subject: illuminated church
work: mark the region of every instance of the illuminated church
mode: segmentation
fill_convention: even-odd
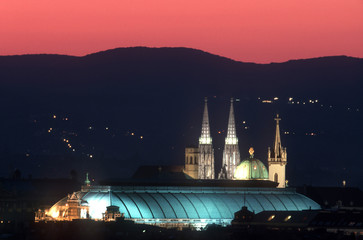
[[[233,103],[233,99],[231,99],[227,132],[223,154],[222,167],[218,175],[218,179],[243,180],[253,180],[251,179],[268,180],[278,183],[278,188],[284,188],[286,184],[285,173],[285,167],[287,163],[287,149],[282,147],[280,134],[279,123],[280,119],[278,114],[276,118],[276,129],[274,146],[272,151],[268,147],[268,170],[262,162],[254,157],[254,150],[251,148],[249,152],[251,156],[241,162],[236,129]],[[210,128],[208,112],[207,100],[205,97],[205,103],[202,124],[202,129],[198,148],[186,148],[185,157],[185,168],[184,172],[193,178],[198,179],[214,179],[214,152],[210,132]]]
[[[216,179],[214,165],[215,161],[209,122],[207,99],[205,99],[201,134],[198,148],[186,148],[185,157],[185,167],[179,173],[189,177],[182,179],[151,178],[145,179],[131,179],[115,182],[105,182],[93,187],[88,180],[88,175],[82,189],[60,200],[45,212],[46,219],[57,220],[89,219],[107,221],[114,221],[118,218],[126,219],[139,223],[151,224],[163,227],[190,228],[200,229],[209,224],[216,224],[224,226],[231,224],[235,213],[243,207],[247,207],[249,211],[256,213],[267,211],[291,211],[318,210],[321,206],[307,197],[297,193],[295,189],[285,188],[285,168],[287,161],[286,149],[281,144],[279,125],[280,117],[276,116],[276,134],[273,148],[268,150],[268,170],[260,160],[255,158],[251,147],[249,157],[241,161],[236,133],[233,100],[231,100],[227,133],[221,168]],[[164,169],[160,167],[154,170],[161,176]]]

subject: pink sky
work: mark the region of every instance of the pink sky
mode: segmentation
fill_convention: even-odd
[[[52,53],[76,55],[82,55],[111,48],[137,46],[162,47],[190,47],[242,61],[265,63],[270,62],[278,62],[294,59],[336,55],[345,55],[363,58],[363,0],[86,0],[1,0],[0,5],[0,55],[36,53]]]

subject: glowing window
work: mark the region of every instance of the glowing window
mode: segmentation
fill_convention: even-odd
[[[286,222],[291,219],[291,215],[287,216],[284,220]]]
[[[275,217],[275,215],[271,215],[268,219],[268,221],[270,221],[274,219]]]

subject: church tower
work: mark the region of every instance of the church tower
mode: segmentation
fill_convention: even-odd
[[[222,168],[219,174],[218,178],[221,179],[233,179],[235,171],[240,162],[240,154],[238,144],[238,139],[236,135],[236,130],[234,113],[233,106],[233,98],[231,98],[231,102],[229,118],[228,125],[227,136],[225,140],[225,145],[223,153],[223,157]]]
[[[286,187],[285,176],[285,170],[287,162],[287,152],[286,148],[283,148],[281,144],[281,143],[279,123],[280,119],[278,113],[275,119],[276,123],[276,130],[275,141],[273,150],[272,152],[269,146],[268,151],[268,156],[269,176],[269,180],[279,183],[278,188],[284,188]]]
[[[207,98],[205,98],[205,103],[203,117],[201,135],[199,139],[199,150],[198,173],[198,179],[214,179],[215,177],[214,166],[214,150],[212,144],[212,139],[210,133],[210,129],[208,111],[207,102]]]

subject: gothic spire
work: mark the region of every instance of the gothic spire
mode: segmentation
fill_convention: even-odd
[[[240,156],[238,144],[238,139],[236,135],[236,129],[234,112],[233,105],[233,98],[231,98],[231,103],[228,123],[227,136],[225,140],[225,145],[223,153],[222,169],[221,170],[218,177],[220,179],[233,179],[234,177],[234,173],[236,168],[240,162]]]
[[[269,174],[269,180],[273,181],[278,183],[278,188],[285,188],[286,186],[286,176],[287,152],[286,148],[287,147],[283,148],[281,142],[280,131],[279,122],[281,119],[277,113],[275,120],[276,122],[276,127],[275,140],[272,152],[269,146],[268,150],[268,154]]]
[[[233,98],[231,98],[231,102],[230,109],[228,125],[226,141],[225,143],[228,144],[237,144],[238,142],[238,140],[236,134],[236,130],[235,121],[233,105]]]
[[[281,143],[280,133],[279,122],[281,119],[280,117],[279,119],[279,114],[277,114],[275,119],[274,119],[276,122],[276,131],[274,147],[274,152],[275,158],[280,158],[283,156],[281,156],[283,151]]]
[[[208,115],[207,98],[205,98],[205,104],[203,116],[202,127],[201,135],[199,139],[199,149],[198,172],[198,179],[214,179],[214,151],[212,145],[212,139],[210,133],[209,119]]]
[[[206,96],[205,98],[205,103],[203,117],[202,126],[201,135],[199,139],[199,144],[212,144],[212,140],[210,134],[209,116],[208,115],[207,98]]]

